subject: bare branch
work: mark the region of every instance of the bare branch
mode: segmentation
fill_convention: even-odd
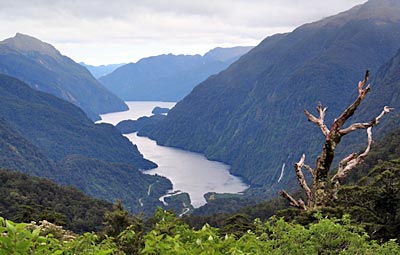
[[[337,199],[337,194],[342,180],[347,177],[350,171],[363,161],[369,152],[373,143],[371,129],[380,122],[384,115],[390,112],[393,109],[385,106],[383,110],[377,117],[366,123],[355,123],[346,128],[343,128],[346,122],[355,112],[367,94],[372,89],[367,84],[369,77],[368,69],[365,74],[364,80],[358,83],[358,95],[355,101],[349,105],[333,123],[329,130],[324,122],[325,115],[327,108],[323,108],[319,102],[317,109],[319,116],[315,116],[306,110],[304,111],[309,121],[317,125],[324,135],[325,139],[323,147],[321,152],[317,159],[316,165],[314,169],[305,164],[305,154],[301,158],[294,166],[299,184],[307,195],[307,200],[305,204],[302,199],[296,200],[285,191],[281,191],[281,195],[287,199],[294,206],[305,210],[319,208],[328,205],[330,201]],[[359,155],[355,153],[350,154],[340,162],[337,173],[329,180],[329,174],[332,163],[334,159],[337,146],[341,141],[342,136],[358,129],[367,129],[368,139],[368,145],[364,152]],[[311,173],[313,177],[312,192],[307,184],[302,171],[303,167]]]
[[[386,105],[380,115],[376,117],[376,125],[379,124],[380,119],[386,114],[390,112],[392,110],[394,110],[394,108],[391,108],[387,106]]]
[[[300,198],[299,200],[298,198],[298,203],[301,209],[302,208],[303,210],[307,210],[307,208],[303,200]]]
[[[305,179],[302,170],[303,165],[304,167],[305,155],[303,154],[299,162],[294,164],[295,169],[298,181],[301,187],[303,188],[307,195],[308,201],[308,205],[309,207],[312,203],[313,199],[313,195],[311,190],[308,186]]]
[[[290,203],[290,205],[294,206],[295,207],[299,207],[299,205],[297,201],[289,194],[284,190],[281,190],[280,193],[281,196],[287,199]]]
[[[314,169],[308,165],[304,164],[303,167],[310,172],[313,177],[314,177]]]
[[[287,199],[292,206],[306,210],[307,210],[307,207],[305,205],[304,200],[303,202],[300,198],[299,201],[297,201],[290,195],[284,190],[283,189],[280,193],[281,196]]]
[[[349,118],[352,116],[360,104],[363,99],[365,98],[366,94],[370,91],[370,87],[369,85],[365,88],[363,88],[367,82],[369,77],[369,70],[367,70],[365,76],[364,80],[359,82],[358,87],[359,94],[356,100],[343,112],[339,118],[335,119],[331,129],[331,133],[334,130],[339,130],[344,124],[347,120]]]
[[[327,107],[323,108],[322,107],[321,103],[319,102],[317,106],[317,110],[319,113],[319,118],[317,118],[310,113],[306,110],[304,110],[305,115],[307,116],[308,120],[316,124],[320,129],[325,136],[326,136],[329,134],[329,130],[325,124],[324,121],[325,113],[327,109]]]
[[[367,82],[369,78],[369,70],[367,70],[365,76],[364,80],[359,82],[358,86],[358,90],[360,96],[361,95],[363,91],[363,88]]]
[[[351,154],[342,160],[341,161],[339,164],[339,168],[338,171],[341,171],[348,163],[350,161],[357,157],[357,153],[353,153]]]
[[[368,144],[366,150],[362,153],[358,157],[356,153],[351,154],[344,159],[340,162],[338,172],[332,177],[331,181],[337,183],[347,177],[348,173],[364,160],[364,159],[368,154],[371,148],[372,142],[373,144],[372,134],[371,129],[372,131],[372,126],[367,129],[368,140]]]
[[[364,129],[378,125],[382,117],[389,112],[394,109],[387,106],[385,106],[383,110],[378,116],[367,123],[355,123],[344,129],[339,130],[339,134],[344,135],[348,134],[349,133],[358,129]]]
[[[370,150],[373,143],[372,134],[372,127],[369,127],[367,130],[368,140],[368,144],[366,150],[361,154],[360,154],[358,158],[359,158],[361,162],[359,163],[361,163],[368,154]]]

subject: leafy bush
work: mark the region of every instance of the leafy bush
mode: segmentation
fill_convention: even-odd
[[[283,218],[279,219],[273,217],[264,223],[259,220],[254,221],[253,230],[249,230],[237,240],[233,234],[220,235],[218,228],[213,228],[206,224],[201,230],[192,230],[185,224],[179,222],[171,213],[159,211],[157,213],[160,220],[150,232],[145,236],[145,247],[142,251],[143,254],[400,254],[400,246],[392,240],[382,245],[378,244],[374,241],[370,241],[368,236],[362,228],[350,224],[349,216],[344,216],[341,220],[324,218],[317,214],[318,222],[305,227],[299,224],[285,222]]]
[[[27,224],[22,223],[16,224],[0,217],[0,254],[57,254],[61,255],[84,254],[146,254],[151,255],[166,254],[170,255],[197,254],[228,254],[232,255],[255,254],[270,254],[274,255],[293,254],[389,254],[400,254],[400,247],[393,239],[381,245],[375,241],[371,241],[365,231],[360,227],[351,224],[349,216],[345,216],[341,219],[331,219],[323,217],[319,214],[314,215],[319,221],[306,227],[299,224],[286,222],[283,218],[272,217],[267,221],[255,220],[251,229],[238,238],[232,234],[222,234],[218,228],[213,228],[206,224],[199,230],[192,229],[173,214],[159,209],[154,217],[157,221],[152,229],[145,235],[136,233],[134,225],[128,227],[115,238],[106,236],[102,238],[93,233],[87,233],[67,239],[57,234],[46,234],[38,228],[27,228]],[[140,239],[144,242],[144,246],[140,243]]]
[[[28,226],[26,223],[18,223],[18,224],[0,217],[0,255],[13,254],[13,255],[34,254],[70,255],[76,254],[95,255],[104,255],[111,254],[116,251],[116,247],[111,238],[104,239],[102,242],[99,242],[99,237],[92,233],[86,233],[77,237],[51,234],[52,233],[45,233],[50,229],[50,231],[55,231],[59,234],[61,234],[60,228],[49,223],[39,226],[34,227],[33,225]]]

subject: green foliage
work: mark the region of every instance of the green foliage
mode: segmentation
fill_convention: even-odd
[[[0,255],[7,255],[11,254],[16,255],[35,254],[70,255],[77,254],[104,255],[111,254],[115,249],[115,245],[110,238],[99,242],[98,236],[90,233],[86,233],[73,239],[67,241],[57,238],[52,234],[42,235],[41,230],[38,228],[29,229],[25,223],[21,223],[17,224],[0,217]]]
[[[81,233],[89,231],[99,231],[103,228],[104,215],[107,210],[111,209],[111,204],[105,201],[97,200],[86,195],[74,188],[65,186],[61,186],[43,178],[31,177],[24,174],[0,169],[0,215],[17,222],[25,222],[46,220],[58,225],[62,225],[68,229],[77,233]]]
[[[361,179],[358,186],[345,186],[339,193],[339,199],[338,206],[344,207],[346,212],[350,213],[357,223],[364,224],[373,238],[380,240],[387,240],[393,238],[400,240],[400,157],[399,159],[383,162],[375,166],[368,175]]]
[[[116,245],[113,240],[108,238],[101,241],[97,235],[90,233],[85,233],[72,241],[64,243],[60,250],[59,254],[66,255],[72,255],[79,254],[86,255],[84,254],[93,255],[99,255],[118,254]]]
[[[134,218],[133,217],[129,215],[128,211],[125,210],[122,204],[122,201],[118,200],[117,201],[113,206],[112,210],[106,212],[105,217],[105,223],[107,227],[104,229],[104,233],[109,236],[115,237],[117,236],[125,229],[129,226],[133,224],[134,220]]]
[[[66,239],[64,235],[47,234],[39,228],[29,228],[23,223],[17,224],[0,218],[0,254],[116,254],[150,254],[155,255],[172,254],[234,254],[238,255],[249,254],[274,254],[278,255],[289,254],[385,254],[400,254],[400,247],[393,239],[380,245],[374,241],[370,241],[368,236],[361,227],[352,225],[348,215],[340,219],[328,219],[319,214],[313,216],[318,220],[306,227],[295,223],[289,223],[280,218],[272,217],[267,221],[255,220],[249,229],[239,237],[228,233],[222,233],[217,229],[206,224],[200,230],[194,230],[178,219],[174,214],[158,209],[155,215],[156,223],[146,235],[138,234],[133,225],[129,226],[116,237],[103,236],[101,239],[97,234],[88,233]],[[137,243],[138,240],[144,243]]]
[[[355,232],[365,237],[367,232],[374,239],[380,242],[388,242],[379,247],[372,241],[363,254],[395,254],[399,253],[395,239],[399,240],[400,219],[399,214],[400,199],[399,195],[400,179],[400,159],[379,163],[365,177],[360,180],[358,186],[343,186],[339,193],[339,198],[335,207],[328,207],[323,209],[322,214],[340,218],[348,212],[352,217],[345,216],[340,223],[345,225],[347,230],[351,230],[350,240]],[[201,225],[207,222],[219,227],[218,234],[232,234],[236,238],[245,236],[249,239],[246,230],[254,231],[254,225],[248,223],[247,217],[253,219],[259,215],[266,217],[276,214],[278,210],[286,207],[286,202],[281,199],[276,199],[240,210],[244,215],[237,215],[217,214],[206,216],[196,216],[190,215],[182,219],[200,231]],[[342,231],[337,224],[325,226],[326,222],[321,220],[321,214],[316,214],[312,212],[306,212],[295,209],[287,209],[277,213],[298,227],[304,226],[311,231],[308,237],[318,238],[322,248],[317,248],[320,250],[327,246],[335,246],[349,238],[342,232],[338,233],[344,238],[338,238],[335,242],[331,242],[329,231],[334,230],[334,236],[338,235],[335,231]],[[394,135],[389,136],[378,143],[376,149],[385,153],[384,158],[394,158],[397,154],[398,148],[392,140],[389,144],[384,142],[390,138],[395,139]],[[352,254],[357,248],[361,239],[352,246],[346,243],[339,245],[354,250],[343,254]],[[340,253],[331,247],[331,254]],[[366,232],[360,230],[360,225],[365,228]],[[330,254],[329,252],[323,253],[319,254]]]
[[[230,234],[220,234],[218,229],[205,225],[201,229],[197,230],[190,229],[186,224],[177,222],[173,215],[167,212],[158,211],[159,222],[155,225],[154,229],[147,234],[145,238],[145,247],[142,251],[143,254],[396,254],[400,252],[400,247],[393,241],[386,243],[381,246],[373,241],[369,241],[368,236],[361,228],[351,225],[348,215],[339,220],[325,218],[320,215],[316,215],[318,221],[306,227],[295,223],[290,223],[286,222],[282,219],[272,218],[263,224],[259,219],[252,223],[252,229],[250,229],[239,238],[235,238],[235,236]]]
[[[400,158],[395,160],[385,161],[378,164],[365,176],[355,185],[346,185],[342,186],[338,193],[338,199],[332,207],[327,207],[320,209],[323,215],[339,218],[346,214],[351,215],[351,219],[353,223],[364,227],[364,228],[371,238],[381,242],[393,239],[400,240]],[[277,216],[282,216],[288,221],[292,221],[304,225],[315,223],[317,219],[312,211],[304,211],[292,208],[277,211]]]
[[[143,236],[144,234],[144,223],[142,218],[131,215],[124,208],[121,201],[118,200],[113,206],[112,210],[108,211],[105,216],[105,224],[106,226],[103,232],[103,237],[113,237],[118,248],[120,250],[128,254],[139,254],[139,251],[143,248],[144,244]]]

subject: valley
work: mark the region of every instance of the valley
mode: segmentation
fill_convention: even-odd
[[[400,254],[400,0],[259,1],[255,0],[219,1],[34,1],[5,1],[0,4],[0,131],[0,254],[89,255],[274,254],[278,255],[331,254]]]
[[[191,203],[196,208],[201,206],[206,203],[204,196],[207,192],[226,193],[237,193],[245,190],[248,186],[244,183],[239,178],[229,174],[229,166],[218,162],[207,160],[204,156],[200,154],[182,150],[158,145],[153,141],[145,137],[140,137],[135,133],[125,135],[132,143],[136,145],[145,158],[154,162],[158,165],[155,169],[142,171],[147,174],[163,176],[171,180],[173,187],[172,193],[179,192],[184,192],[189,194],[190,198],[189,204]],[[122,120],[131,119],[135,120],[143,116],[150,116],[153,109],[158,106],[169,108],[173,107],[176,103],[160,102],[133,102],[126,102],[129,108],[128,111],[112,113],[101,115],[102,120],[98,121],[109,123],[115,125]],[[167,196],[171,197],[171,194]]]

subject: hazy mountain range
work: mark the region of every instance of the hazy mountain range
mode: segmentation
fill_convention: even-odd
[[[285,172],[282,183],[277,183],[283,164],[290,166],[305,152],[307,164],[313,165],[316,156],[321,148],[322,136],[316,126],[308,121],[302,110],[307,109],[313,113],[318,101],[329,108],[325,122],[329,125],[335,117],[357,97],[357,82],[363,79],[365,70],[370,69],[375,79],[372,83],[373,90],[368,99],[360,108],[360,117],[365,122],[376,116],[382,109],[384,105],[399,107],[398,95],[399,55],[392,59],[400,47],[400,1],[385,1],[371,0],[347,11],[320,21],[300,26],[292,32],[268,37],[224,71],[207,79],[194,88],[192,92],[175,106],[158,126],[141,132],[142,135],[148,135],[162,145],[172,146],[203,153],[209,158],[232,164],[232,173],[243,177],[255,187],[262,186],[275,190],[283,186],[295,187],[294,171],[289,167]],[[383,121],[383,125],[394,121],[399,116],[393,113],[390,118]],[[357,143],[366,144],[364,133],[360,131],[362,137]],[[353,151],[361,147],[354,146],[347,148]],[[278,194],[274,190],[271,195]]]
[[[4,40],[0,42],[0,73],[6,74],[17,78],[25,82],[33,88],[45,92],[49,93],[72,103],[82,108],[89,117],[95,120],[99,119],[98,115],[107,112],[126,110],[127,107],[122,100],[110,92],[93,77],[87,69],[76,63],[71,59],[60,54],[60,52],[51,45],[30,36],[17,33],[15,37]]]
[[[79,64],[87,68],[89,71],[96,79],[106,75],[112,72],[119,67],[120,67],[126,64],[115,64],[101,65],[97,66],[85,64],[84,62],[80,62]]]
[[[176,55],[170,54],[151,57],[142,59],[136,63],[131,63],[120,67],[111,73],[99,79],[108,89],[120,97],[125,100],[140,101],[178,101],[188,94],[196,85],[210,76],[219,72],[226,68],[241,56],[249,51],[252,47],[234,47],[232,48],[216,48],[208,52],[204,56],[198,55]]]

